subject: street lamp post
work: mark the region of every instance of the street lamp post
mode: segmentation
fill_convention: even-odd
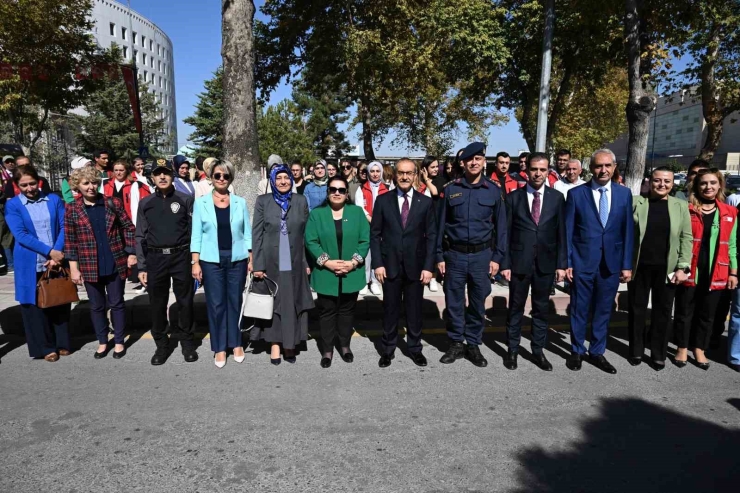
[[[546,146],[548,118],[548,110],[550,95],[550,82],[552,58],[552,42],[554,27],[555,9],[554,0],[546,0],[544,35],[543,42],[541,76],[536,139],[536,152],[546,152]]]

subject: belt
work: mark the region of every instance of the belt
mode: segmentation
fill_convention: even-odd
[[[164,248],[148,247],[147,250],[157,253],[168,255],[186,250],[190,248],[189,244],[182,245],[173,247]]]
[[[449,249],[461,253],[466,253],[471,254],[480,252],[491,247],[490,241],[482,243],[478,244],[456,243],[451,243]]]

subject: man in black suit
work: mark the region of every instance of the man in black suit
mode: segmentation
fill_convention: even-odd
[[[381,368],[390,366],[396,347],[402,297],[405,303],[407,328],[407,343],[411,358],[417,366],[427,366],[427,361],[422,352],[421,342],[423,289],[433,277],[436,237],[436,223],[432,200],[428,197],[415,191],[412,187],[416,173],[416,166],[410,159],[402,159],[396,164],[395,173],[396,189],[377,198],[374,207],[371,225],[371,264],[378,280],[383,285],[384,305],[384,333],[382,339],[383,353],[378,363]]]
[[[524,188],[518,189],[508,195],[506,202],[510,243],[504,263],[502,274],[509,282],[509,302],[507,326],[508,353],[504,363],[506,368],[513,370],[517,368],[517,359],[521,336],[521,323],[530,285],[532,289],[531,303],[532,309],[532,351],[535,363],[544,371],[552,371],[552,366],[544,355],[548,325],[547,318],[550,290],[554,280],[562,281],[567,267],[567,254],[566,231],[564,213],[565,201],[561,193],[544,185],[549,175],[547,154],[535,152],[527,157],[528,185]]]

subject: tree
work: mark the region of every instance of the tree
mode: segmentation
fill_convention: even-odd
[[[184,123],[193,126],[195,130],[188,138],[196,144],[196,156],[223,158],[223,152],[224,115],[223,68],[219,67],[214,73],[213,78],[205,81],[205,91],[198,95],[199,100],[194,114],[184,119]]]
[[[284,78],[292,79],[296,68],[308,87],[314,89],[328,83],[335,90],[344,90],[357,111],[355,122],[360,125],[365,157],[374,159],[373,144],[391,128],[407,129],[410,137],[423,136],[425,132],[416,130],[419,125],[433,128],[433,118],[443,113],[447,116],[434,122],[449,128],[473,114],[480,115],[487,106],[488,90],[496,81],[502,61],[505,57],[503,11],[488,0],[401,0],[350,1],[322,0],[306,3],[287,0],[267,0],[261,10],[270,20],[256,23],[258,82],[263,93],[269,93]]]
[[[339,125],[346,122],[349,118],[347,110],[350,102],[344,91],[334,91],[326,85],[318,92],[311,92],[301,80],[293,83],[292,99],[298,113],[301,117],[303,130],[311,140],[314,154],[324,159],[331,156],[338,157],[349,152],[350,146],[344,133],[339,130]]]
[[[740,110],[740,81],[737,76],[740,71],[740,34],[737,27],[740,22],[740,6],[738,2],[723,0],[691,0],[689,10],[691,16],[687,23],[689,36],[686,45],[682,48],[689,57],[688,66],[679,73],[675,83],[669,85],[669,91],[675,90],[678,86],[701,96],[703,114],[707,128],[707,135],[698,158],[711,161],[721,141],[724,128],[724,120],[732,113]]]
[[[314,143],[311,136],[307,131],[298,106],[291,100],[283,100],[275,106],[269,106],[257,118],[261,162],[266,162],[269,155],[276,154],[282,157],[285,162],[296,160],[303,162],[314,162],[318,157],[314,150]]]
[[[253,28],[255,8],[253,0],[222,0],[222,43],[224,110],[223,154],[236,168],[245,173],[238,173],[234,183],[236,191],[247,199],[249,210],[253,210],[256,201],[257,185],[260,179],[260,167],[256,116],[257,108],[255,94],[255,60]]]
[[[90,96],[83,106],[86,116],[76,116],[78,150],[89,157],[97,149],[108,149],[112,154],[112,159],[120,158],[131,159],[136,155],[139,144],[139,137],[135,127],[133,114],[125,84],[122,78],[111,79],[106,77],[104,85]],[[149,145],[150,153],[155,156],[160,154],[159,147],[165,140],[165,120],[160,106],[153,93],[148,92],[148,84],[141,78],[139,85],[144,142]]]
[[[81,105],[102,81],[94,78],[75,78],[75,73],[82,67],[104,66],[113,60],[99,53],[91,33],[93,26],[90,16],[92,0],[17,0],[0,2],[0,40],[0,64],[4,65],[0,70],[6,75],[0,76],[0,117],[10,122],[14,141],[31,151],[46,128],[50,113],[54,112],[62,114]]]

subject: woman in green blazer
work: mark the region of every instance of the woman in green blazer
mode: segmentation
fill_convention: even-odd
[[[361,208],[345,203],[349,187],[347,181],[343,177],[335,176],[329,181],[327,192],[328,200],[326,204],[312,210],[306,226],[305,237],[306,248],[315,266],[311,274],[311,285],[318,295],[316,302],[320,312],[321,335],[323,356],[320,363],[323,368],[331,367],[334,343],[338,333],[343,360],[348,363],[353,362],[353,354],[349,348],[353,329],[353,319],[358,293],[365,285],[365,271],[361,267],[368,253],[370,232],[369,225]]]
[[[676,286],[687,280],[692,256],[693,238],[690,215],[687,202],[668,196],[674,184],[674,174],[669,168],[661,167],[652,171],[648,197],[637,196],[633,197],[633,211],[635,238],[640,240],[634,242],[633,276],[628,285],[629,323],[629,361],[632,366],[640,365],[643,356],[645,341],[650,341],[652,367],[657,371],[662,370],[665,366],[671,316]],[[645,326],[648,300],[652,292],[652,308],[650,328],[647,332]]]

